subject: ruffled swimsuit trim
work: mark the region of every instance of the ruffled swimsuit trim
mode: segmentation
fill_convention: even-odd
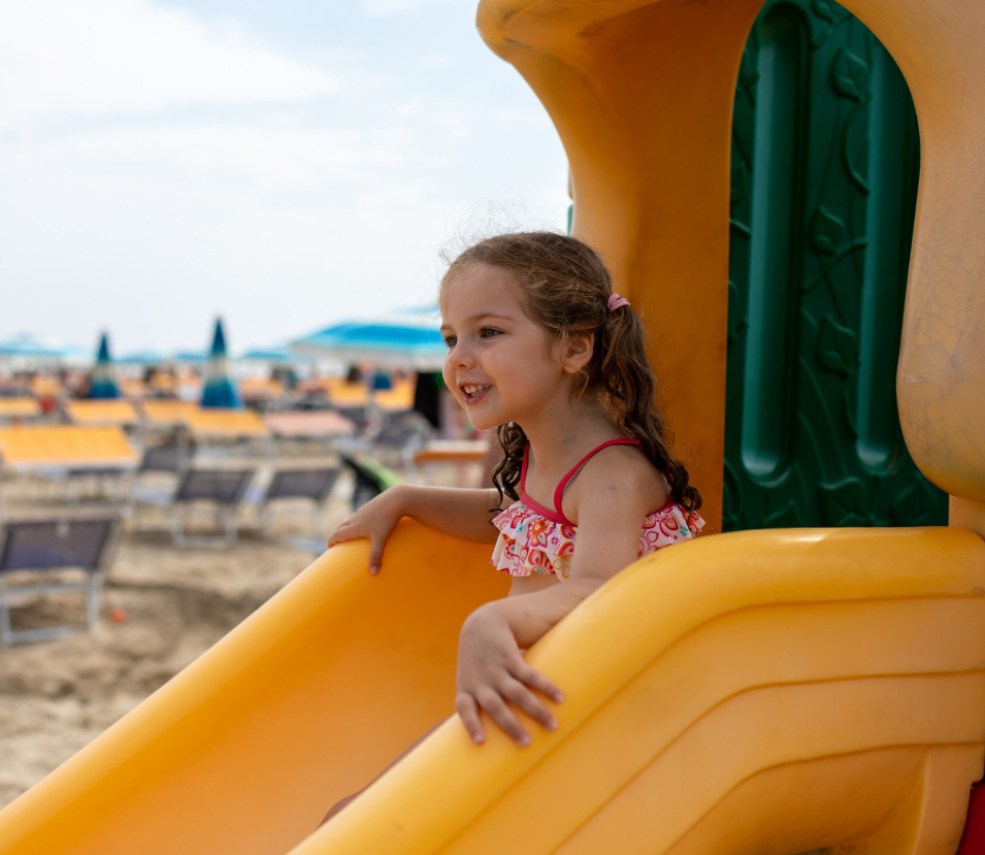
[[[592,456],[610,445],[625,444],[639,445],[637,440],[623,438],[606,442],[594,449],[569,471],[557,486],[554,496],[555,509],[549,509],[529,497],[524,490],[528,456],[525,449],[520,482],[520,498],[491,520],[500,531],[490,562],[499,570],[521,578],[536,573],[555,576],[560,580],[568,578],[578,529],[561,511],[561,497],[569,481]],[[642,525],[637,556],[641,557],[662,548],[695,537],[704,525],[703,519],[695,512],[688,513],[676,502],[669,500],[663,507],[647,515]]]

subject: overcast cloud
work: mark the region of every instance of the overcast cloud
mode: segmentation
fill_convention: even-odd
[[[514,227],[563,227],[566,215],[566,162],[551,122],[522,78],[483,44],[474,27],[474,5],[456,0],[369,0],[341,3],[214,0],[3,0],[0,11],[0,338],[27,331],[94,348],[99,331],[109,331],[115,352],[205,348],[214,316],[223,316],[233,351],[280,343],[346,317],[431,301],[441,269],[438,251],[474,235]]]

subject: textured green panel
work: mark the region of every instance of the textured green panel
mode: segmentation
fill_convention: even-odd
[[[741,67],[736,96],[732,156],[732,191],[724,526],[727,530],[779,526],[944,524],[947,498],[917,472],[902,441],[895,398],[895,375],[919,161],[917,124],[906,86],[893,61],[868,30],[841,7],[825,0],[774,0],[766,3],[750,36]]]

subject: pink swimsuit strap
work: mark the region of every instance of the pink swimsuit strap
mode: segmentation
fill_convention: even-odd
[[[574,526],[563,513],[561,504],[564,491],[571,480],[590,459],[605,448],[615,445],[640,445],[640,441],[632,438],[622,437],[603,442],[583,456],[565,475],[557,485],[554,494],[554,508],[560,522]],[[529,443],[524,450],[521,472],[520,483],[521,494],[529,501],[529,496],[526,495],[525,482],[529,458]]]

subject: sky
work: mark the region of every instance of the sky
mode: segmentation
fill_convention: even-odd
[[[453,253],[474,239],[511,228],[565,228],[568,206],[566,157],[550,119],[523,78],[483,43],[475,27],[476,3],[459,0],[0,0],[0,340],[25,332],[95,350],[100,332],[108,333],[114,357],[145,349],[164,351],[207,349],[216,317],[221,317],[232,354],[283,343],[340,321],[434,302],[444,251]]]

